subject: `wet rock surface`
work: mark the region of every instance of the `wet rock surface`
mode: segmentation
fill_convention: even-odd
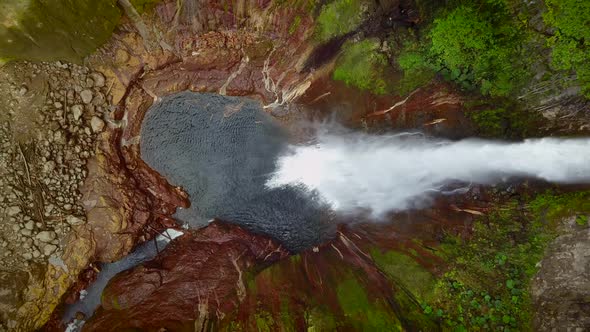
[[[580,216],[580,224],[576,223],[576,217],[570,218],[562,225],[564,234],[558,237],[549,247],[545,258],[539,263],[540,268],[531,285],[533,300],[537,309],[534,324],[536,330],[541,331],[567,330],[572,331],[585,331],[590,329],[590,230],[588,226],[588,222],[584,223],[582,219],[588,219],[588,216]]]
[[[180,330],[206,324],[208,320],[220,317],[233,310],[245,296],[246,276],[286,256],[287,252],[277,243],[267,238],[251,234],[238,227],[218,222],[214,222],[203,230],[190,232],[172,242],[156,259],[117,276],[109,284],[102,297],[102,307],[84,327],[84,331],[117,331],[129,329],[157,330],[161,328]]]
[[[264,109],[285,123],[300,116],[299,110],[319,109],[319,119],[333,112],[349,124],[366,130],[417,129],[455,139],[476,134],[465,108],[472,100],[452,86],[435,81],[407,96],[374,96],[329,80],[342,41],[318,45],[314,38],[314,18],[318,12],[303,2],[208,2],[189,0],[163,1],[148,15],[124,18],[112,39],[86,62],[93,70],[64,63],[24,65],[26,76],[0,83],[2,111],[1,187],[8,197],[2,197],[1,252],[6,257],[0,272],[0,330],[34,330],[43,324],[60,301],[74,303],[93,280],[99,262],[116,261],[163,229],[177,224],[171,216],[177,207],[190,207],[186,192],[168,182],[141,159],[139,143],[143,120],[150,107],[167,95],[187,90],[247,97],[260,101]],[[410,315],[425,311],[416,297],[396,298],[396,294],[409,293],[398,277],[441,276],[443,263],[433,253],[444,237],[457,234],[469,238],[476,217],[481,217],[488,207],[479,205],[486,191],[472,190],[465,201],[448,202],[453,210],[430,209],[420,217],[410,213],[396,216],[395,222],[341,229],[336,239],[280,262],[276,269],[267,269],[251,284],[244,281],[247,274],[253,279],[260,268],[286,255],[286,250],[265,237],[250,234],[234,226],[213,225],[184,238],[173,252],[117,277],[107,291],[102,311],[88,323],[88,329],[103,330],[131,327],[162,328],[226,327],[230,330],[272,329],[292,318],[296,326],[329,330],[337,328],[359,330],[358,322],[371,320],[409,329],[433,330],[432,322],[421,325]],[[579,327],[586,313],[583,271],[573,264],[587,247],[566,245],[558,240],[553,257],[549,256],[542,275],[560,285],[539,285],[540,326],[546,328]],[[536,106],[550,122],[544,132],[564,134],[588,131],[587,102],[575,98],[564,104],[561,100]],[[393,248],[428,268],[427,274],[408,274],[394,265],[394,278],[385,278],[368,255]],[[382,34],[381,19],[364,25],[365,32],[349,34],[350,39]],[[393,8],[403,14],[397,1],[380,3],[379,7],[385,21],[399,17],[387,12]],[[296,313],[284,320],[283,298]],[[60,326],[61,312],[56,309],[50,326]],[[293,239],[283,227],[276,238]],[[28,72],[50,75],[40,81]],[[579,233],[568,239],[582,244]],[[367,288],[366,300],[356,286]],[[516,195],[509,186],[502,194]],[[176,280],[189,286],[186,292]],[[185,266],[181,258],[196,265]],[[555,303],[561,295],[568,301]],[[353,294],[351,302],[342,295]],[[379,323],[370,327],[384,330]],[[573,267],[571,275],[562,272]],[[408,17],[416,16],[411,8]]]

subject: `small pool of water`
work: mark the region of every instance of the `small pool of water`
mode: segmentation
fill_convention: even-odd
[[[178,210],[175,217],[193,227],[204,227],[210,219],[217,218],[237,224],[251,231],[267,235],[279,241],[292,251],[299,251],[322,242],[332,233],[333,227],[329,220],[328,208],[316,197],[302,188],[292,186],[270,189],[264,185],[275,171],[277,158],[287,147],[288,136],[285,130],[269,115],[262,108],[259,102],[246,98],[187,92],[182,92],[165,98],[150,108],[145,117],[141,131],[141,155],[143,160],[171,183],[182,187],[190,194],[191,208]]]

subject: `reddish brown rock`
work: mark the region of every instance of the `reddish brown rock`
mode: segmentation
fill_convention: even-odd
[[[219,222],[214,222],[204,229],[189,232],[172,243],[154,260],[119,275],[111,281],[103,294],[102,306],[85,326],[85,331],[118,331],[135,328],[146,330],[157,330],[161,328],[176,330],[204,322],[209,319],[222,317],[226,313],[236,308],[246,295],[245,279],[247,275],[289,255],[280,245],[265,237],[251,234],[238,227]]]

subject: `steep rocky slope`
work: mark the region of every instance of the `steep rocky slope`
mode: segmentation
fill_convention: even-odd
[[[454,139],[475,136],[509,139],[551,135],[581,135],[590,132],[588,104],[575,86],[562,91],[559,84],[568,72],[541,74],[515,96],[497,99],[463,87],[441,74],[420,76],[419,86],[407,85],[397,60],[408,31],[427,29],[434,5],[427,1],[196,1],[121,1],[79,1],[71,8],[55,0],[48,16],[38,9],[44,1],[30,8],[12,0],[1,5],[4,24],[0,31],[0,55],[3,59],[58,60],[62,62],[11,61],[0,68],[1,209],[0,330],[36,330],[45,324],[45,330],[62,329],[61,304],[74,302],[104,263],[117,260],[167,227],[179,227],[172,215],[178,207],[189,207],[188,195],[149,167],[140,157],[139,134],[146,111],[166,95],[187,90],[258,99],[264,109],[288,127],[299,118],[324,118],[333,113],[340,122],[371,133],[411,128]],[[335,239],[297,254],[289,253],[271,240],[219,222],[187,233],[156,259],[117,276],[107,288],[101,310],[86,324],[89,330],[132,328],[187,330],[217,329],[238,330],[424,329],[499,328],[534,329],[588,328],[586,260],[580,253],[587,244],[589,193],[578,187],[555,188],[547,184],[526,182],[489,188],[475,187],[460,196],[442,199],[430,209],[399,214],[378,225],[365,220],[345,220]],[[72,11],[79,13],[79,22],[53,22],[61,15],[69,17]],[[190,312],[174,311],[174,305],[191,298]],[[565,219],[573,221],[567,230],[557,226]],[[65,61],[79,62],[101,44],[80,66]],[[533,4],[537,25],[539,5]],[[545,248],[555,239],[544,259]],[[59,33],[46,33],[57,26]]]

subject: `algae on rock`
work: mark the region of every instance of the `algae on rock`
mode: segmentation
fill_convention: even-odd
[[[0,27],[0,60],[22,59],[44,61],[63,60],[78,63],[98,47],[109,39],[121,16],[121,12],[116,5],[116,0],[99,1],[91,0],[30,0],[26,1],[18,0],[5,0],[0,6],[0,19],[3,23]]]

